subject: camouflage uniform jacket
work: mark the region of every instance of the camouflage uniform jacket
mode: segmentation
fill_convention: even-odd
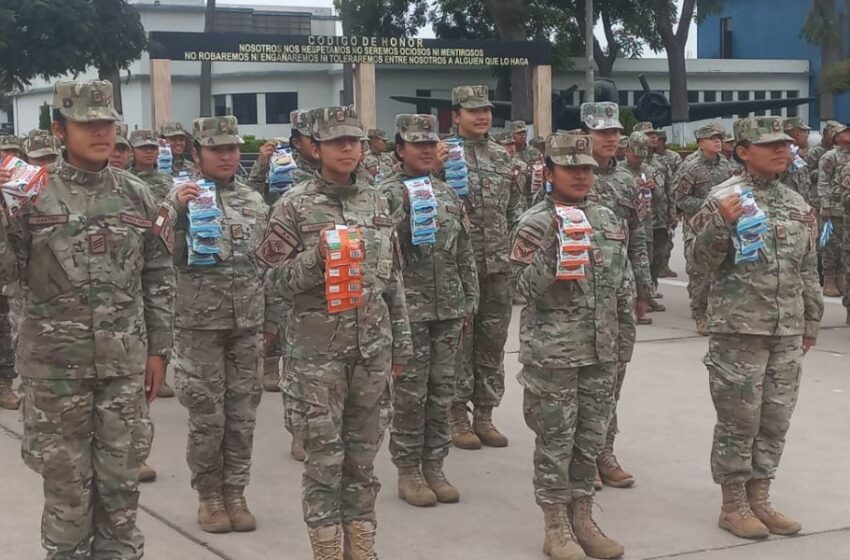
[[[666,190],[666,182],[663,170],[644,162],[638,169],[633,168],[626,163],[623,167],[633,176],[637,190],[648,189],[651,194],[650,204],[648,208],[639,208],[643,222],[649,230],[656,228],[667,228],[671,219],[668,196]]]
[[[510,232],[518,221],[523,207],[513,170],[511,159],[507,151],[489,138],[478,140],[464,139],[464,153],[468,168],[468,183],[469,193],[464,202],[471,224],[471,238],[476,258],[478,274],[485,275],[510,272],[509,254],[510,246]]]
[[[532,169],[531,165],[522,160],[519,156],[513,156],[512,161],[514,179],[518,190],[523,211],[528,208],[533,197],[531,190],[532,184],[532,176],[531,178]]]
[[[633,176],[612,158],[608,166],[597,171],[593,187],[587,197],[589,201],[599,203],[611,210],[626,224],[627,232],[628,253],[639,297],[648,298],[651,291],[652,282],[649,269],[647,249],[646,229],[639,213],[638,193]]]
[[[244,183],[253,189],[265,197],[266,197],[266,190],[268,175],[270,168],[268,160],[264,163],[261,163],[259,156],[254,162],[247,178]],[[266,199],[267,204],[270,202]]]
[[[733,174],[727,159],[719,153],[714,160],[710,160],[702,155],[702,151],[698,150],[690,160],[686,160],[680,167],[674,179],[674,185],[677,208],[682,211],[686,219],[693,217],[702,207],[709,193],[713,187],[727,180]],[[686,227],[685,231],[687,236],[690,230]]]
[[[819,163],[817,189],[822,213],[828,216],[843,217],[843,208],[841,202],[841,189],[837,179],[840,168],[850,162],[850,148],[844,149],[836,147],[824,154]]]
[[[789,168],[779,178],[780,182],[788,186],[801,195],[804,199],[812,208],[819,209],[820,205],[817,190],[811,182],[811,175],[808,168],[793,171]]]
[[[529,166],[534,162],[541,158],[542,156],[541,152],[537,150],[537,149],[530,145],[526,145],[525,149],[521,150],[517,147],[516,156],[514,156],[518,158]]]
[[[380,173],[386,178],[395,173],[397,169],[398,162],[394,156],[394,153],[390,152],[377,154],[379,165]]]
[[[625,223],[606,207],[587,201],[575,205],[584,211],[593,229],[591,235],[591,264],[585,266],[586,278],[579,280],[556,280],[556,264],[558,256],[558,245],[554,205],[550,196],[523,214],[514,234],[511,258],[516,274],[516,289],[528,302],[521,312],[519,362],[525,365],[544,368],[570,368],[617,361],[628,362],[632,354],[635,328],[632,274],[629,265]]]
[[[174,182],[171,176],[157,171],[142,171],[134,168],[129,171],[147,184],[157,203],[160,204],[165,201],[173,186]]]
[[[817,337],[824,306],[818,274],[816,248],[818,233],[815,212],[800,195],[776,180],[769,181],[746,176],[732,178],[715,188],[699,213],[690,220],[696,236],[691,250],[693,263],[710,275],[708,310],[709,331],[714,333]],[[758,205],[768,218],[768,231],[764,236],[765,248],[760,250],[758,262],[734,264],[735,251],[731,239],[732,226],[726,224],[717,208],[721,189],[736,184],[752,189]]]
[[[318,170],[317,164],[301,157],[296,152],[292,152],[296,155],[295,159],[297,167],[293,172],[293,180],[296,185],[305,181],[308,181],[312,179],[314,175]]]
[[[815,187],[818,183],[818,176],[819,162],[829,149],[820,144],[812,148],[811,148],[805,158],[810,176],[811,184]]]
[[[206,330],[246,329],[265,325],[264,332],[275,332],[280,313],[277,299],[264,297],[264,265],[255,257],[255,252],[266,231],[268,208],[259,193],[238,181],[226,184],[217,184],[216,192],[218,206],[222,213],[222,236],[219,240],[220,262],[211,266],[189,266],[188,261],[187,243],[188,215],[185,206],[178,214],[174,257],[177,274],[177,297],[175,307],[175,325],[180,328]]]
[[[191,175],[195,174],[195,165],[191,158],[183,155],[173,157],[172,166],[172,176],[176,177],[181,173],[187,173]],[[187,140],[187,150],[190,142]]]
[[[272,288],[288,300],[291,307],[286,322],[286,356],[296,358],[323,357],[334,360],[376,356],[391,346],[394,364],[404,364],[412,354],[412,345],[396,234],[386,198],[375,188],[358,181],[344,186],[331,184],[316,174],[310,181],[300,184],[276,203],[270,219],[269,232],[258,253],[265,262],[276,269],[270,279]],[[363,303],[358,309],[331,314],[327,311],[323,266],[318,251],[321,230],[336,225],[360,226],[363,237],[365,253],[363,269]]]
[[[8,241],[16,256],[18,278],[28,294],[16,354],[17,369],[23,377],[47,379],[75,379],[129,376],[143,373],[147,355],[169,356],[171,348],[174,282],[170,251],[173,238],[170,222],[155,235],[152,228],[158,207],[147,185],[126,171],[108,167],[99,172],[83,171],[61,160],[48,169],[49,179],[34,205],[26,205],[17,217],[10,220]]]
[[[469,237],[469,222],[460,199],[448,185],[435,177],[431,179],[438,206],[436,244],[414,246],[411,238],[409,212],[405,203],[403,181],[412,177],[401,172],[393,175],[378,186],[387,199],[392,218],[396,224],[404,259],[403,279],[410,322],[439,321],[472,315],[477,308],[479,292],[474,254]]]
[[[656,158],[664,162],[667,174],[668,182],[670,182],[677,172],[679,167],[682,163],[682,158],[678,153],[666,148],[663,154],[657,154]]]

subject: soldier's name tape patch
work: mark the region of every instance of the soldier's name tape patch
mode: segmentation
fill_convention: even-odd
[[[246,217],[250,217],[259,218],[261,219],[266,217],[260,212],[258,212],[248,208],[242,208],[241,213]]]
[[[59,224],[65,224],[69,223],[69,215],[65,214],[60,215],[37,215],[28,217],[27,222],[29,225],[38,226],[43,226]]]
[[[149,220],[140,217],[125,213],[120,213],[119,216],[121,222],[125,223],[142,228],[146,229],[150,229],[152,226],[152,222]]]
[[[621,229],[622,230],[616,232],[606,231],[603,232],[605,239],[612,240],[622,241],[626,239],[626,234],[625,230]]]
[[[810,223],[815,221],[814,209],[809,213],[790,212],[790,218],[793,220],[805,223]]]
[[[328,228],[334,228],[336,224],[332,220],[327,222],[323,222],[306,224],[302,224],[300,227],[300,231],[303,233],[312,233],[321,231]]]
[[[388,216],[376,215],[373,218],[373,224],[377,227],[393,227],[395,224],[394,220]]]

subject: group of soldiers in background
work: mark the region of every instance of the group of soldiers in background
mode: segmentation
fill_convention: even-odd
[[[0,261],[14,336],[0,336],[0,344],[16,348],[17,362],[0,362],[0,407],[18,408],[11,382],[17,368],[24,392],[24,459],[46,479],[42,540],[50,558],[140,558],[144,542],[135,524],[139,482],[157,476],[145,463],[153,434],[146,403],[175,393],[165,381],[165,363],[173,364],[175,392],[189,412],[187,459],[199,499],[198,524],[207,532],[251,531],[257,526],[246,502],[256,412],[262,390],[283,392],[285,426],[292,434],[291,455],[305,463],[302,510],[316,560],[377,559],[374,460],[388,427],[400,498],[417,507],[456,502],[461,498],[442,468],[449,448],[505,447],[509,441],[492,420],[505,391],[504,350],[514,299],[521,301],[520,356],[525,420],[535,435],[534,496],[544,512],[544,552],[555,560],[620,557],[625,549],[601,530],[591,513],[596,490],[636,483],[614,454],[616,408],[639,325],[652,323],[647,313],[664,311],[658,279],[675,276],[669,267],[675,228],[682,222],[691,308],[700,334],[710,335],[707,362],[718,419],[712,457],[713,478],[724,489],[720,526],[745,539],[798,532],[801,524],[775,511],[767,499],[799,386],[799,361],[814,341],[823,308],[816,270],[819,227],[828,218],[834,231],[822,254],[826,295],[837,295],[848,248],[842,217],[850,199],[850,128],[829,122],[822,146],[807,149],[808,128],[797,118],[761,117],[737,120],[733,137],[717,122],[696,129],[698,149],[685,159],[665,147],[665,132],[644,121],[626,138],[614,103],[587,103],[580,108],[584,128],[529,140],[526,123],[513,122],[501,136],[491,136],[492,115],[487,86],[458,86],[452,92],[455,135],[462,140],[469,192],[460,196],[447,184],[443,167],[448,151],[433,115],[397,115],[393,154],[385,151],[391,138],[382,130],[364,130],[351,106],[293,111],[291,137],[266,143],[244,181],[239,178],[239,124],[233,116],[196,119],[190,133],[178,123],[128,133],[113,110],[109,82],[56,84],[53,133],[34,131],[23,141],[0,138],[0,152],[49,166],[50,179],[42,194],[19,214],[6,216]],[[325,291],[326,231],[342,225],[359,228],[364,250],[361,306],[338,314],[328,312]],[[213,181],[222,226],[215,266],[192,266],[189,205],[202,194],[199,180]],[[730,230],[741,213],[740,188],[752,189],[772,224],[761,262],[735,266]],[[564,206],[581,210],[592,229],[584,278],[559,281],[556,214]],[[434,244],[413,244],[410,229],[411,203],[406,181],[427,177],[435,193],[438,230]],[[294,186],[282,195],[270,192],[267,180],[271,158],[280,144],[289,144],[295,156]],[[168,141],[173,157],[171,176],[156,169],[161,140]],[[781,296],[765,304],[758,290],[775,290]],[[758,385],[757,391],[735,391],[743,382]]]

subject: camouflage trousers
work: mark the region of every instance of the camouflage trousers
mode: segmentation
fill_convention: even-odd
[[[471,336],[464,334],[460,350],[457,355],[456,364],[457,381],[455,403],[466,405],[469,401],[475,406],[498,406],[504,394],[504,348],[507,338],[507,333],[511,317],[513,292],[511,287],[512,277],[506,274],[479,275],[480,298],[478,310],[471,325]]]
[[[685,242],[686,270],[688,277],[688,283],[687,288],[690,299],[690,306],[693,320],[706,317],[708,300],[709,286],[708,278],[704,271],[694,266],[689,256],[694,240],[691,235],[686,234]]]
[[[21,455],[27,465],[42,476],[45,501],[41,523],[42,545],[47,551],[47,560],[106,560],[143,558],[144,539],[136,524],[138,501],[138,469],[148,456],[153,428],[148,416],[144,392],[144,375],[137,376],[78,380],[22,379],[24,433]]]
[[[284,362],[284,391],[287,395],[289,409],[297,418],[294,424],[303,428],[306,456],[302,487],[302,502],[304,519],[309,528],[316,528],[359,520],[375,520],[375,502],[381,485],[373,473],[374,460],[381,446],[392,412],[391,349],[371,358],[287,358]]]
[[[262,340],[259,328],[218,330],[174,329],[174,355],[175,387],[180,403],[189,410],[189,434],[187,448],[187,461],[192,474],[191,483],[195,490],[218,488],[224,485],[245,486],[249,483],[256,413],[262,394],[261,384]]]
[[[655,228],[652,230],[653,248],[653,254],[650,263],[651,278],[656,285],[660,274],[669,266],[669,261],[671,257],[672,243],[672,239],[667,228]]]
[[[617,405],[620,399],[620,396],[623,385],[628,363],[619,362],[617,366],[617,372],[614,390],[614,404],[610,421],[608,426],[605,444],[603,450],[613,453],[614,443],[616,436],[619,432],[618,426]]]
[[[462,318],[442,321],[414,322],[410,323],[414,354],[402,374],[395,382],[394,410],[389,447],[394,465],[399,467],[416,466],[423,462],[442,461],[448,454],[451,438],[448,422],[449,411],[455,395],[455,362],[464,322]]]
[[[737,334],[710,334],[709,350],[704,360],[708,370],[710,389],[717,415],[711,455],[711,467],[714,481],[719,484],[748,480],[752,478],[774,478],[784,448],[786,435],[797,400],[800,384],[802,352],[802,336],[781,337]]]
[[[0,295],[0,379],[13,379],[16,377],[10,312],[10,298]]]
[[[843,236],[842,247],[843,285],[842,284],[843,297],[842,302],[845,308],[850,309],[850,227],[843,227],[842,230]]]
[[[646,240],[646,244],[647,262],[651,265],[654,259],[655,252],[657,248],[655,247],[652,224],[645,225]],[[655,283],[656,277],[651,275],[652,282]],[[650,273],[652,270],[650,265],[650,267]]]
[[[540,505],[564,504],[578,498],[593,495],[597,468],[596,460],[604,444],[614,404],[614,391],[617,375],[617,362],[565,369],[548,369],[525,366],[519,376],[520,383],[524,386],[524,415],[526,423],[536,435],[534,457],[534,485],[536,502]]]
[[[824,276],[831,276],[840,277],[844,272],[844,253],[845,249],[842,247],[844,240],[844,218],[834,216],[830,218],[834,229],[833,233],[826,245],[822,251],[823,270]]]

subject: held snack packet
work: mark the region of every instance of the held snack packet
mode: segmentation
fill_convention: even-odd
[[[297,168],[292,155],[291,149],[287,146],[279,144],[276,149],[271,159],[268,176],[269,188],[270,192],[282,194],[289,190],[293,183],[292,171]]]
[[[592,227],[583,211],[574,207],[556,204],[555,208],[558,225],[558,239],[559,243],[558,256],[558,262],[556,270],[556,280],[578,280],[586,277],[585,266],[590,264],[588,251],[591,247],[589,235],[592,231]]]
[[[433,186],[428,176],[407,179],[403,182],[408,194],[410,205],[410,224],[412,241],[413,245],[435,244],[437,228],[437,202],[433,190]]]
[[[220,254],[219,240],[222,236],[221,210],[217,206],[215,182],[202,180],[197,182],[200,192],[198,196],[187,204],[189,225],[187,236],[188,264],[208,266],[218,264],[215,256]]]
[[[362,279],[362,265],[364,257],[362,238],[359,229],[338,225],[334,229],[323,232],[327,248],[325,272],[325,291],[329,313],[337,313],[357,308],[361,305],[363,292]]]
[[[445,140],[448,146],[448,157],[444,165],[446,181],[455,191],[460,196],[468,196],[469,192],[468,187],[468,166],[464,156],[463,143],[463,139],[456,137],[452,137]]]
[[[164,139],[159,139],[159,151],[157,159],[157,167],[159,171],[166,174],[172,174],[173,156],[169,143]]]
[[[743,215],[737,220],[732,238],[734,246],[736,250],[735,263],[754,262],[758,260],[758,251],[765,247],[764,235],[767,231],[767,217],[757,204],[752,189],[738,187],[743,209]]]
[[[11,172],[11,179],[2,186],[4,201],[11,215],[15,216],[19,213],[21,208],[27,200],[35,203],[48,178],[47,171],[43,167],[31,165],[16,157],[8,155],[0,163],[0,167]]]

